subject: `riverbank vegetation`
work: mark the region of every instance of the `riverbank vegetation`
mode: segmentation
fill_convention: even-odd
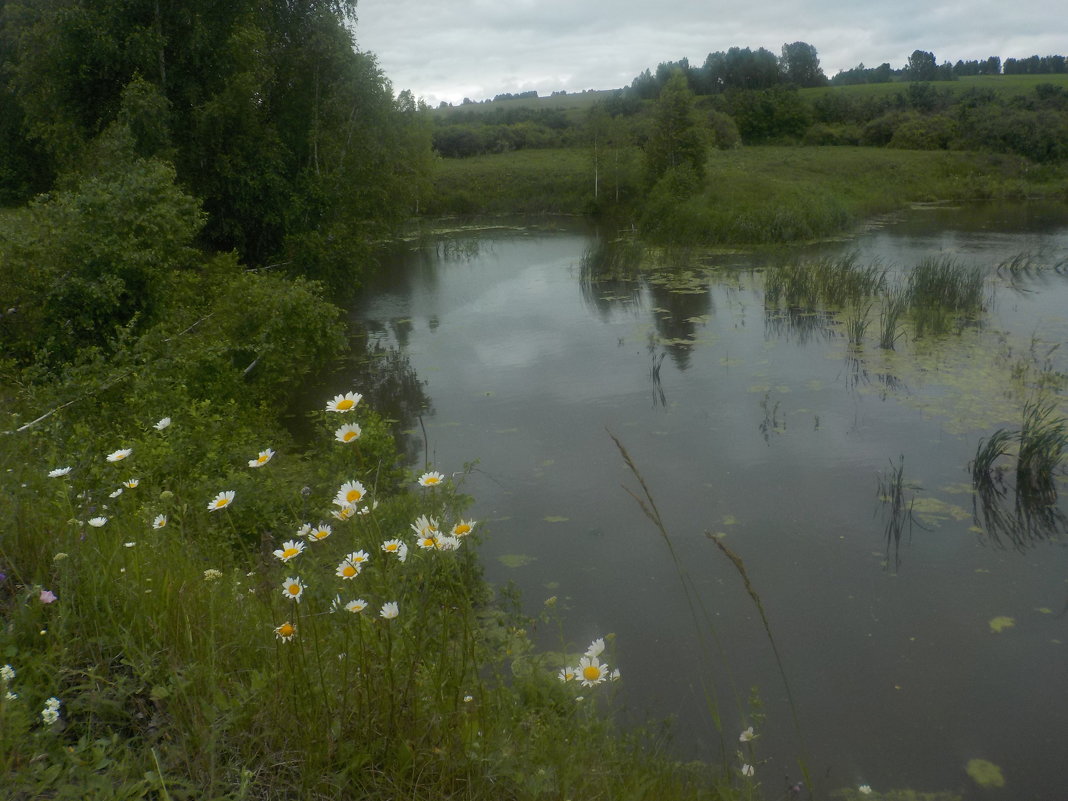
[[[925,147],[953,113],[936,90],[906,88],[906,105],[871,106],[892,121],[853,118],[850,102],[812,100],[806,127],[785,113],[801,110],[791,89],[696,98],[682,73],[669,74],[655,98],[612,96],[579,115],[500,121],[490,133],[458,117],[439,125],[408,92],[396,95],[372,56],[353,48],[354,3],[11,3],[4,4],[0,37],[0,298],[0,434],[4,492],[0,515],[0,781],[12,799],[605,798],[756,798],[752,728],[734,761],[736,733],[721,733],[723,765],[678,764],[657,729],[620,733],[612,722],[611,694],[618,672],[611,638],[538,652],[530,631],[557,622],[552,600],[533,618],[483,582],[473,546],[484,527],[466,517],[462,465],[426,465],[413,473],[384,420],[346,384],[310,407],[307,387],[328,371],[352,365],[341,308],[374,264],[374,249],[413,216],[518,212],[591,213],[625,221],[653,241],[728,245],[776,243],[836,234],[869,215],[911,202],[1063,193],[1060,88],[1043,89],[1006,117],[1051,146],[1028,154],[1019,147]]]

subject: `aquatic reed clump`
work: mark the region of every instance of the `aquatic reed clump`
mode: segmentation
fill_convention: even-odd
[[[1048,401],[1030,401],[1025,405],[1023,423],[1019,436],[1019,446],[1016,469],[1017,492],[1033,496],[1052,499],[1056,497],[1054,474],[1061,464],[1068,441],[1068,421],[1057,413],[1055,404]]]
[[[790,307],[813,308],[822,305],[841,307],[852,302],[858,302],[878,294],[885,287],[886,269],[876,262],[865,266],[857,264],[857,254],[850,254],[836,259],[827,258],[782,265],[768,271],[765,281],[765,305],[776,307],[782,305]]]
[[[1017,438],[1016,434],[1005,429],[998,429],[986,439],[980,439],[974,459],[970,463],[969,467],[972,475],[973,485],[980,491],[988,491],[1003,484],[1004,467],[997,462],[1010,453]]]
[[[879,346],[885,350],[893,350],[903,333],[900,329],[901,321],[908,307],[908,294],[900,288],[894,288],[885,293],[879,319],[880,327]]]
[[[904,476],[904,458],[902,454],[899,463],[895,466],[892,460],[890,470],[880,474],[878,482],[878,496],[887,511],[887,522],[885,530],[888,561],[891,548],[894,552],[895,567],[900,564],[899,552],[901,540],[906,531],[911,539],[912,526],[914,521],[913,512],[914,497],[906,497],[906,484]]]
[[[922,259],[908,275],[906,289],[910,314],[917,335],[944,333],[954,327],[975,319],[985,310],[984,292],[985,284],[983,273],[979,268],[966,266],[949,257]]]

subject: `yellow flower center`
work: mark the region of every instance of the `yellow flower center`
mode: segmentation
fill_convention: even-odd
[[[288,592],[292,595],[299,595],[301,590],[300,585],[295,583],[288,586]]]
[[[357,575],[357,569],[352,565],[347,565],[343,568],[342,573],[345,578],[350,578]]]
[[[261,464],[266,462],[269,458],[266,454],[262,454],[257,457],[257,461]]]
[[[394,552],[398,550],[398,544],[394,543],[390,543],[385,546],[385,550],[388,552]]]
[[[291,624],[287,623],[280,626],[277,630],[278,634],[284,637],[289,637],[293,635],[295,628]]]
[[[591,665],[583,668],[582,672],[584,679],[591,681],[597,680],[601,675],[601,669],[597,666]]]
[[[429,485],[433,485],[439,483],[440,479],[436,477],[427,477],[424,482]]]
[[[347,398],[342,400],[337,403],[337,409],[342,410],[347,410],[353,408],[354,402],[350,399]]]
[[[344,442],[349,442],[357,437],[357,433],[354,431],[347,431],[343,436]]]
[[[283,559],[287,559],[291,558],[299,553],[299,549],[291,547],[284,550],[282,557]]]
[[[454,534],[458,536],[462,536],[468,534],[471,530],[471,526],[464,524],[458,524],[454,529]]]
[[[215,508],[221,508],[225,507],[228,503],[227,499],[222,498],[215,501]]]
[[[349,491],[346,495],[346,501],[350,504],[357,502],[362,498],[363,493],[358,490],[353,489]]]

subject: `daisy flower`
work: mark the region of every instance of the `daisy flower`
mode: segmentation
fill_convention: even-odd
[[[408,547],[406,543],[398,539],[392,539],[382,543],[381,548],[384,552],[396,555],[400,562],[405,562],[408,554]]]
[[[348,392],[348,393],[336,395],[333,399],[327,402],[326,410],[336,412],[347,412],[352,410],[362,399],[362,395],[358,393]]]
[[[569,667],[563,667],[558,674],[558,679],[563,682],[568,682],[574,680],[577,675],[577,668]]]
[[[419,484],[424,487],[432,487],[440,484],[444,481],[445,477],[444,475],[435,471],[424,473],[418,480]]]
[[[436,534],[438,530],[438,525],[436,520],[422,515],[410,526],[417,535],[424,536]]]
[[[126,488],[131,489],[135,488],[139,486],[140,480],[135,478],[132,478],[122,482]]]
[[[872,788],[868,784],[863,784],[858,787],[858,792],[864,795],[868,795],[872,793]]]
[[[0,669],[0,680],[6,683],[11,682],[16,677],[16,673],[10,664],[4,664]]]
[[[283,583],[282,588],[282,593],[284,597],[299,602],[305,588],[299,577],[287,577]]]
[[[744,763],[741,768],[741,772],[744,776],[748,777],[752,777],[756,771],[752,765]]]
[[[109,498],[113,499],[119,497],[123,492],[123,488],[120,487],[115,490],[109,494]]]
[[[358,613],[363,611],[368,605],[366,601],[361,598],[349,602],[343,607],[351,613]]]
[[[331,510],[331,515],[341,522],[348,520],[358,513],[355,505],[347,504],[339,507],[337,510]]]
[[[617,681],[621,679],[621,673],[618,667],[617,669],[613,669],[609,675],[609,681]]]
[[[170,426],[172,421],[170,417],[163,417],[152,426],[157,430],[161,431],[165,429]]]
[[[348,580],[357,577],[363,569],[359,563],[353,563],[350,559],[346,558],[340,562],[335,572],[338,577]]]
[[[109,462],[116,462],[121,461],[130,456],[132,452],[132,448],[125,448],[114,451],[105,458]]]
[[[475,526],[475,522],[461,520],[453,526],[451,534],[456,537],[464,537],[470,534]]]
[[[605,681],[608,675],[608,666],[601,663],[597,656],[583,656],[580,660],[578,670],[582,686],[594,686]]]
[[[248,465],[249,467],[256,468],[261,467],[271,460],[275,453],[272,449],[268,448],[267,450],[261,451],[255,459],[249,460]]]
[[[108,518],[103,516],[99,516],[91,518],[87,521],[90,526],[98,528],[104,526],[107,522]]]
[[[286,562],[292,559],[301,553],[305,547],[303,542],[294,540],[284,541],[282,548],[277,550],[273,551],[273,555],[281,561]]]
[[[446,536],[437,536],[435,544],[439,550],[451,551],[459,549],[462,541],[456,537],[446,535]]]
[[[159,514],[153,519],[152,524],[153,529],[161,529],[167,525],[167,517],[163,514]]]
[[[752,741],[756,736],[754,732],[754,728],[750,725],[747,729],[742,732],[739,736],[739,742],[743,743]]]
[[[342,507],[355,505],[365,496],[366,490],[364,486],[361,482],[353,480],[343,484],[336,495],[334,501],[335,504]]]
[[[417,546],[424,550],[431,550],[437,548],[437,537],[429,534],[425,536],[420,536],[417,540]]]
[[[312,526],[308,523],[303,523],[296,533],[296,536],[301,537],[309,537],[312,530]]]
[[[73,467],[68,466],[60,468],[56,468],[49,471],[48,477],[53,478],[65,476],[71,472],[72,468]]]
[[[361,435],[362,431],[359,424],[344,424],[334,432],[336,440],[342,443],[349,443],[358,439]]]
[[[287,621],[274,629],[275,635],[284,642],[287,642],[292,640],[295,634],[296,629],[294,625]]]
[[[604,638],[597,638],[589,646],[585,653],[586,657],[596,657],[603,653],[605,647]]]
[[[235,491],[225,491],[217,494],[213,500],[208,505],[208,510],[211,511],[219,510],[225,508],[231,504],[235,497]]]
[[[310,528],[306,536],[309,540],[320,541],[325,539],[332,534],[332,528],[329,524],[321,523],[314,528]]]
[[[393,619],[399,616],[399,607],[398,602],[387,602],[382,605],[379,615],[385,619]]]

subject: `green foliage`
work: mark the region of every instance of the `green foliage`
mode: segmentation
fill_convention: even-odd
[[[644,146],[646,181],[650,186],[656,183],[672,169],[685,167],[699,179],[703,177],[708,146],[704,132],[698,125],[693,102],[693,95],[682,72],[676,72],[665,85],[655,106],[652,132]]]

